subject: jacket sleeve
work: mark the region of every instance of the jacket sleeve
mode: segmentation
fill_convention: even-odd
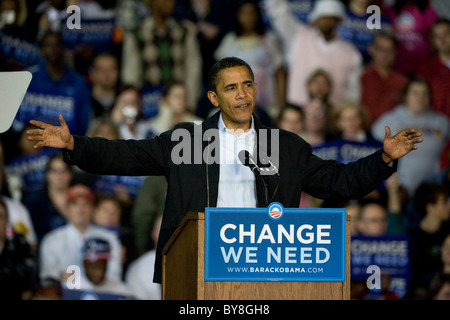
[[[170,162],[170,133],[166,132],[152,139],[138,140],[110,140],[96,137],[92,138],[83,136],[74,136],[74,151],[63,150],[64,160],[72,165],[76,165],[81,169],[89,173],[104,175],[143,176],[150,175],[167,175]]]
[[[322,199],[360,199],[379,187],[381,183],[396,171],[397,161],[392,162],[390,165],[385,163],[382,158],[382,151],[381,149],[368,156],[347,164],[340,164],[336,161],[332,160],[324,160],[312,154],[311,148],[308,144],[304,157],[305,165],[301,166],[302,170],[301,175],[303,190],[314,197]]]

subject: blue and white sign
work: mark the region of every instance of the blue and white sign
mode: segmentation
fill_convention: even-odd
[[[345,282],[346,234],[346,209],[321,209],[285,208],[277,202],[271,204],[266,208],[205,208],[205,281],[332,281]]]
[[[372,154],[384,146],[381,142],[374,140],[368,140],[363,142],[353,141],[342,139],[338,139],[336,140],[328,141],[320,145],[313,147],[313,153],[323,159],[335,160],[339,162],[344,164],[356,161],[361,158]]]
[[[116,22],[115,17],[109,16],[93,18],[81,18],[80,23],[81,29],[70,29],[67,27],[66,18],[61,18],[61,30],[66,48],[69,51],[75,50],[78,46],[87,44],[93,48],[96,53],[103,52],[107,52],[111,50],[114,43],[113,38],[114,30],[116,26]]]
[[[409,238],[405,235],[400,235],[392,236],[387,235],[379,237],[359,236],[352,236],[351,243],[351,277],[352,281],[361,281],[365,282],[370,275],[367,271],[369,266],[374,265],[380,268],[382,274],[388,275],[390,280],[389,289],[395,292],[401,298],[406,294],[407,288],[411,274],[410,257],[410,249]]]

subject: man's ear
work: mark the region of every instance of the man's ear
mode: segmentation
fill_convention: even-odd
[[[211,103],[216,107],[220,106],[219,105],[218,98],[217,100],[217,95],[214,91],[210,90],[207,92],[207,96]]]

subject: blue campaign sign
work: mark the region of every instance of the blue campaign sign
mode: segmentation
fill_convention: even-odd
[[[399,297],[403,297],[407,290],[407,285],[411,276],[410,257],[410,249],[409,238],[405,235],[396,235],[394,236],[386,235],[377,237],[361,236],[352,236],[351,243],[351,277],[352,281],[361,281],[365,282],[372,272],[368,272],[368,266],[374,266],[378,267],[381,273],[389,276],[390,282],[389,289],[393,290]]]
[[[356,161],[361,158],[369,155],[375,152],[383,147],[382,143],[376,140],[368,140],[363,142],[353,141],[342,139],[338,139],[336,140],[328,141],[323,144],[313,147],[313,153],[323,159],[329,159],[338,161],[339,163],[343,163],[345,164],[351,162]]]
[[[63,36],[64,42],[67,50],[71,51],[76,49],[80,45],[90,45],[96,53],[110,51],[113,45],[113,35],[116,24],[116,20],[114,16],[103,16],[105,17],[89,18],[85,18],[81,17],[80,22],[80,28],[69,28],[67,24],[67,18],[61,18],[61,32]]]
[[[334,209],[324,208],[319,209],[285,208],[279,203],[271,203],[267,208],[205,208],[205,281],[332,281],[345,282],[346,234],[346,209]]]

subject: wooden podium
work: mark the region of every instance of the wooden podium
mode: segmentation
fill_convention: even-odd
[[[162,260],[162,300],[294,300],[350,300],[350,215],[346,216],[346,272],[345,282],[334,282],[266,281],[204,281],[204,246],[205,214],[201,212],[190,212],[185,217],[164,248]]]

